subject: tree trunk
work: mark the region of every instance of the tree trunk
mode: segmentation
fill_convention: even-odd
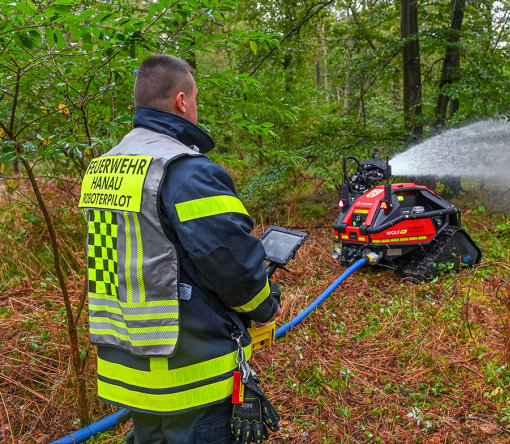
[[[51,250],[54,262],[55,273],[59,282],[66,311],[67,325],[68,329],[71,360],[75,375],[77,395],[77,402],[79,410],[80,424],[84,426],[90,423],[88,402],[86,395],[86,382],[83,374],[84,368],[84,363],[81,359],[80,355],[78,339],[77,328],[73,318],[72,307],[64,274],[61,264],[61,254],[58,245],[57,236],[52,219],[42,195],[36,178],[33,171],[33,167],[22,156],[21,161],[26,171],[33,190],[39,207],[42,213],[50,239]],[[23,154],[21,146],[17,142],[16,149],[20,156]]]
[[[346,115],[349,111],[351,106],[351,97],[353,90],[351,75],[351,67],[352,55],[354,48],[354,43],[353,38],[351,34],[349,34],[346,39],[345,42],[347,49],[348,58],[349,66],[346,71],[345,76],[345,86],[343,89],[344,98],[343,101],[343,111]],[[348,20],[348,23],[352,23],[350,8],[346,8],[346,20]],[[339,114],[342,114],[341,110],[339,110]]]
[[[344,90],[343,111],[348,112],[351,106],[351,99],[350,99],[352,92],[351,73],[351,69],[349,68],[346,73],[346,81]]]
[[[435,110],[436,118],[435,126],[445,126],[447,113],[451,118],[459,108],[459,99],[453,98],[442,92],[444,87],[449,84],[456,82],[460,79],[460,58],[458,45],[465,7],[465,0],[451,0],[451,5],[452,11],[450,28],[447,37],[447,43],[439,89],[437,105]],[[443,195],[447,198],[456,196],[463,190],[462,187],[460,177],[443,177],[441,180],[445,185]]]
[[[401,0],[401,37],[404,41],[403,48],[403,83],[404,117],[410,129],[410,138],[420,137],[423,132],[423,127],[420,121],[420,117],[422,113],[421,102],[421,71],[419,51],[418,28],[418,13],[416,0]]]
[[[83,374],[84,364],[80,357],[77,328],[73,318],[72,307],[63,268],[61,264],[61,253],[59,249],[57,237],[52,217],[42,196],[38,181],[34,174],[33,167],[25,157],[25,152],[20,141],[18,139],[18,135],[15,129],[15,118],[19,94],[19,87],[22,74],[21,69],[18,68],[12,109],[10,123],[8,128],[4,125],[1,126],[11,141],[15,142],[15,148],[17,155],[17,161],[19,160],[26,171],[38,204],[43,216],[50,239],[51,252],[53,257],[55,273],[58,280],[66,310],[67,325],[68,329],[71,361],[75,373],[77,396],[77,400],[81,425],[84,426],[90,423],[88,403],[86,396],[86,388],[85,379]],[[16,169],[19,165],[16,161]]]
[[[326,101],[329,102],[328,97],[329,99],[328,88],[329,90],[328,73],[328,63],[327,56],[328,58],[328,53],[325,36],[325,25],[323,20],[320,28],[321,34],[321,45],[323,61],[323,67],[324,89],[326,93]]]
[[[440,179],[444,183],[443,197],[448,198],[454,197],[460,194],[463,190],[461,182],[461,178],[457,176],[447,176]]]
[[[392,85],[393,89],[392,93],[395,110],[397,113],[397,110],[401,109],[402,103],[402,99],[401,68],[397,65],[393,73],[393,78]]]
[[[439,92],[437,104],[435,112],[436,116],[436,126],[444,126],[446,120],[448,105],[450,105],[450,118],[458,110],[459,106],[458,99],[452,99],[442,91],[444,86],[452,83],[460,79],[459,66],[460,68],[460,59],[458,45],[465,7],[465,0],[451,0],[452,12],[450,29],[447,38],[447,43],[443,65],[442,73],[439,88]]]

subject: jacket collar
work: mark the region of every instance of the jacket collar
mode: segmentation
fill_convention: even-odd
[[[215,142],[204,130],[190,121],[184,118],[174,114],[154,108],[144,107],[137,107],[133,119],[134,127],[143,127],[167,135],[176,139],[188,146],[194,145],[199,148],[200,153],[205,154],[215,147]]]

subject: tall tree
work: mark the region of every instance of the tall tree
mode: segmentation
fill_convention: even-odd
[[[435,126],[444,126],[448,109],[450,117],[459,109],[459,99],[456,97],[452,97],[444,90],[445,86],[452,84],[460,79],[460,57],[459,48],[460,32],[464,16],[465,4],[465,0],[451,0],[451,23],[447,35],[447,42],[439,88],[439,93],[435,113],[436,119]],[[446,177],[441,180],[445,186],[445,190],[443,194],[447,197],[452,197],[462,192],[461,177]]]
[[[416,117],[421,116],[422,112],[421,103],[421,71],[419,50],[418,27],[418,9],[416,0],[401,0],[401,37],[403,41],[403,87],[404,111],[405,119],[409,126],[411,137],[418,137],[422,135],[423,129],[422,123]]]
[[[459,47],[458,43],[460,38],[460,32],[464,16],[465,6],[465,0],[451,0],[451,5],[452,11],[450,28],[447,35],[447,43],[443,65],[442,73],[439,88],[439,92],[437,104],[435,111],[436,117],[436,125],[444,126],[446,118],[447,110],[449,104],[449,113],[451,117],[459,109],[459,102],[458,98],[452,98],[444,90],[445,85],[449,85],[460,79],[460,60]]]

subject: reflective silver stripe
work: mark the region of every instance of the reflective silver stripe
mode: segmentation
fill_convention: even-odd
[[[95,330],[113,330],[123,335],[129,336],[130,339],[135,340],[162,339],[176,339],[178,336],[178,331],[163,331],[151,332],[137,333],[130,331],[130,330],[114,324],[106,322],[90,322],[90,329],[92,333]]]
[[[96,329],[103,329],[114,330],[122,334],[123,335],[129,336],[129,332],[128,332],[127,328],[111,323],[105,322],[94,322],[90,321],[90,327],[91,333]]]
[[[110,307],[119,308],[120,308],[120,304],[116,301],[105,299],[94,298],[89,296],[89,305],[105,305]]]
[[[144,256],[143,247],[142,237],[140,223],[138,213],[134,212],[131,215],[133,219],[135,232],[136,244],[137,249],[136,252],[137,256],[136,267],[136,278],[138,286],[139,292],[139,300],[143,303],[146,299],[146,294],[144,281],[143,274],[143,260]]]
[[[154,319],[132,320],[126,319],[120,314],[102,311],[90,311],[90,318],[108,318],[126,325],[126,328],[142,328],[146,327],[157,328],[163,326],[178,326],[178,320],[174,318]]]
[[[103,311],[101,311],[89,310],[89,316],[92,317],[107,317],[116,321],[120,322],[125,323],[125,321],[124,317],[120,314]]]
[[[121,307],[117,301],[103,299],[93,298],[89,298],[89,306],[106,306],[120,310],[125,314],[141,314],[164,313],[178,313],[178,305],[152,306],[128,307]]]
[[[132,212],[124,212],[124,217],[126,225],[126,244],[128,247],[126,252],[126,256],[129,255],[126,259],[127,266],[126,273],[129,273],[129,279],[127,292],[128,296],[128,302],[140,302],[140,290],[137,273],[138,249],[138,242],[136,234],[136,229],[133,214]]]
[[[177,319],[163,319],[165,320],[158,319],[153,320],[145,320],[133,321],[127,320],[126,323],[128,329],[137,328],[157,328],[174,327],[178,326]]]

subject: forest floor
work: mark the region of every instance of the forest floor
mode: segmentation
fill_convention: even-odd
[[[448,274],[418,285],[407,282],[394,272],[376,267],[364,268],[347,279],[318,309],[269,349],[255,354],[252,365],[262,380],[264,389],[280,413],[282,429],[270,436],[273,443],[391,443],[510,443],[510,232],[507,215],[501,211],[493,212],[465,199],[454,203],[464,208],[464,225],[485,253],[482,262],[474,268]],[[30,279],[2,281],[0,295],[0,443],[47,443],[79,428],[70,367],[63,304],[54,279]],[[282,289],[283,312],[278,326],[292,318],[327,288],[344,269],[331,257],[333,213],[317,224],[290,223],[281,225],[309,232],[310,237],[289,266],[289,274],[279,270],[274,277]],[[86,359],[85,373],[92,420],[98,420],[115,410],[95,399],[95,349],[89,346],[83,313],[79,325],[80,344]],[[95,443],[121,443],[130,423],[94,438]],[[71,280],[70,291],[74,306],[78,303],[82,287],[82,275]],[[265,227],[258,225],[255,234],[260,235]]]

